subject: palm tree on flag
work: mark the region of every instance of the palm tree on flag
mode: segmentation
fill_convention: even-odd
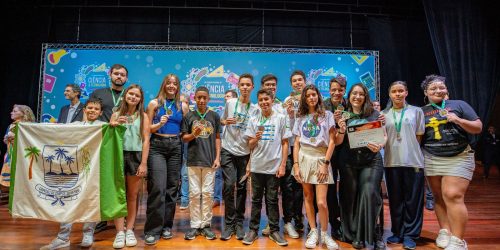
[[[66,153],[68,153],[68,151],[63,148],[57,148],[55,151],[57,152],[55,153],[57,157],[55,158],[58,160],[59,160],[61,172],[60,174],[63,175],[65,174],[63,169],[62,166],[62,161],[60,161],[66,158]]]
[[[71,156],[66,156],[65,159],[66,163],[67,163],[72,175],[76,174],[72,171],[71,167],[71,163],[72,163],[76,162],[74,160],[75,158]]]
[[[26,157],[24,158],[30,157],[29,174],[29,180],[33,179],[32,178],[32,169],[33,161],[34,159],[37,163],[39,154],[41,152],[40,149],[39,149],[35,147],[28,147],[24,149],[26,153],[24,157]]]
[[[46,156],[45,159],[46,162],[49,162],[49,167],[50,165],[49,172],[48,174],[55,174],[52,171],[51,166],[52,168],[52,163],[55,157],[54,155],[48,155],[50,156]]]

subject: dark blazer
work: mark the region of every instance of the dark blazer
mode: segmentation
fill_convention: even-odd
[[[80,102],[71,120],[71,122],[78,121],[82,121],[83,119],[83,110],[84,104],[81,102]],[[61,108],[60,113],[58,117],[58,123],[66,123],[67,118],[70,105],[66,105]]]

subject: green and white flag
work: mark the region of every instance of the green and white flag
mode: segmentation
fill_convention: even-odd
[[[93,222],[104,221],[126,216],[127,214],[124,173],[123,172],[123,135],[126,129],[122,126],[112,127],[107,124],[93,125],[52,124],[44,123],[18,123],[15,134],[14,152],[12,162],[9,209],[14,218],[31,218],[61,222]]]

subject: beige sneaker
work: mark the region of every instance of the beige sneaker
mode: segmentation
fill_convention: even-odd
[[[315,249],[319,242],[318,231],[317,229],[311,229],[307,236],[307,239],[305,243],[305,247],[309,249]]]
[[[436,243],[437,247],[442,248],[446,248],[448,245],[450,241],[450,234],[447,229],[440,229],[438,235],[438,236],[436,239]]]
[[[321,240],[322,244],[326,245],[327,249],[330,250],[336,250],[340,247],[338,245],[327,232],[321,232]]]
[[[289,237],[294,239],[298,239],[300,237],[299,233],[295,230],[295,227],[291,224],[293,223],[289,222],[284,225],[284,233],[288,234]]]
[[[454,236],[451,236],[449,242],[448,246],[444,249],[447,250],[467,250],[468,248],[466,243],[465,240],[460,239]]]
[[[262,235],[270,235],[270,227],[268,223],[266,226],[262,231]]]

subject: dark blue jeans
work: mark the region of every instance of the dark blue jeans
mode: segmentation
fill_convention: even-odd
[[[152,135],[150,143],[150,148],[148,160],[148,184],[147,182],[148,195],[146,217],[146,222],[144,228],[145,235],[152,235],[159,236],[164,228],[172,228],[175,213],[176,203],[178,192],[178,186],[181,167],[182,147],[181,141],[179,137],[163,137]]]

